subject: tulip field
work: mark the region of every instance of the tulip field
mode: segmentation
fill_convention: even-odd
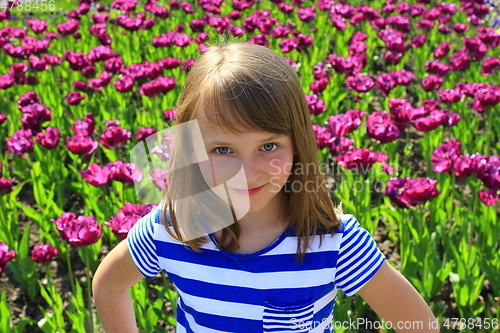
[[[0,332],[98,332],[102,330],[92,302],[91,283],[96,267],[109,250],[125,238],[129,229],[159,202],[144,202],[135,191],[134,183],[146,179],[159,191],[164,188],[167,169],[153,169],[147,174],[130,160],[131,149],[146,137],[173,125],[176,101],[187,74],[200,52],[223,41],[244,41],[265,45],[282,55],[298,73],[311,114],[322,170],[334,201],[342,204],[344,213],[353,214],[374,237],[390,263],[397,267],[422,295],[443,327],[441,332],[500,332],[500,0],[343,0],[197,0],[117,0],[113,1],[83,0],[0,0]],[[177,292],[166,275],[144,280],[131,289],[140,332],[174,332]],[[334,322],[366,320],[364,326],[334,327],[336,332],[392,332],[391,327],[371,325],[382,320],[358,297],[338,296]],[[162,154],[161,148],[149,153]]]

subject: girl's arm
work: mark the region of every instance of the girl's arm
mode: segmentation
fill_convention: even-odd
[[[93,294],[96,307],[104,329],[106,333],[138,333],[134,310],[129,291],[129,288],[138,282],[144,277],[137,268],[131,257],[126,240],[122,241],[107,255],[99,266],[93,279]]]
[[[420,333],[435,332],[439,332],[439,326],[432,312],[426,303],[417,291],[403,275],[388,263],[384,262],[378,272],[357,292],[379,316],[383,318],[385,322],[390,322],[393,329],[397,332],[416,332]]]

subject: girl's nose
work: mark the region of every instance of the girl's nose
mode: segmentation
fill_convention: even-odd
[[[249,186],[255,186],[262,185],[257,183],[257,182],[261,176],[262,171],[260,163],[257,157],[251,156],[250,157],[242,158],[240,160],[242,164],[245,174],[246,179]]]

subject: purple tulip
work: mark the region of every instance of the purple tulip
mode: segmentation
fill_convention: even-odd
[[[422,80],[422,85],[424,90],[427,91],[431,91],[439,89],[442,85],[443,84],[443,80],[440,76],[434,75],[429,75]]]
[[[411,83],[416,79],[415,75],[411,72],[410,72],[403,69],[401,70],[396,70],[391,72],[391,74],[396,84],[396,85],[400,85],[407,86]]]
[[[481,74],[484,76],[488,76],[496,72],[500,72],[500,58],[494,57],[488,57],[483,63],[481,69]]]
[[[123,240],[127,237],[128,233],[138,220],[144,216],[152,210],[156,205],[148,204],[144,205],[128,203],[125,204],[116,215],[111,217],[109,221],[104,222],[104,224],[110,227],[115,235],[121,240]]]
[[[461,90],[458,88],[455,88],[451,89],[447,89],[439,90],[438,93],[439,98],[441,102],[446,103],[455,103],[461,100],[463,96]]]
[[[114,161],[116,162],[111,162],[106,165],[110,172],[109,177],[110,179],[118,181],[127,184],[133,185],[133,184],[141,181],[143,177],[141,170],[133,163],[124,163],[121,161]]]
[[[58,128],[54,127],[47,127],[44,132],[40,132],[36,134],[36,138],[40,145],[47,149],[51,149],[55,148],[58,144],[60,140],[60,132]]]
[[[358,92],[366,92],[370,90],[373,86],[374,85],[374,81],[371,77],[367,75],[356,74],[351,76],[350,76],[346,79],[346,83],[347,87],[351,90],[354,90]]]
[[[425,64],[425,68],[428,73],[437,75],[437,76],[441,77],[445,77],[449,73],[450,67],[447,65],[440,62],[436,60],[432,61],[427,61]]]
[[[382,152],[374,152],[366,148],[354,148],[350,153],[338,155],[337,160],[338,164],[343,167],[352,170],[362,170],[364,173],[368,169],[372,167],[375,162],[384,162],[388,159],[388,155]]]
[[[114,57],[117,57],[118,55],[117,53],[113,52],[112,48],[108,45],[100,45],[95,47],[90,50],[87,59],[93,63],[101,61],[104,61]]]
[[[81,134],[78,134],[73,137],[66,137],[66,146],[72,153],[84,156],[89,156],[96,150],[98,146],[98,142],[93,140],[90,136],[86,136]]]
[[[327,86],[329,82],[328,78],[325,77],[318,80],[313,81],[310,85],[310,87],[311,91],[315,94],[319,94],[326,89]]]
[[[418,34],[412,39],[411,44],[412,48],[418,48],[422,46],[426,42],[427,36],[426,34]]]
[[[79,119],[75,120],[74,124],[71,127],[72,132],[77,136],[90,136],[96,132],[95,126],[96,124],[93,116],[92,113],[87,113],[84,120]]]
[[[140,89],[140,94],[150,97],[154,97],[162,93],[166,93],[170,91],[175,88],[176,82],[173,77],[159,77],[158,79],[148,82],[142,85]]]
[[[485,85],[484,87],[477,89],[474,95],[474,98],[480,102],[483,105],[487,107],[491,107],[495,106],[500,103],[500,86],[493,86]]]
[[[35,56],[30,56],[28,60],[29,60],[30,66],[34,71],[45,71],[49,69],[49,66],[46,61]]]
[[[82,54],[83,53],[74,52],[70,50],[66,50],[64,53],[65,58],[70,64],[70,68],[74,70],[81,70],[91,64],[86,55]]]
[[[131,137],[131,132],[119,126],[110,126],[105,129],[103,133],[101,134],[99,142],[107,149],[117,150],[122,149]]]
[[[32,20],[27,20],[26,23],[33,32],[38,34],[43,32],[46,31],[47,27],[48,27],[48,23],[45,21],[37,19],[30,19]]]
[[[378,140],[382,143],[386,143],[394,141],[400,139],[400,130],[393,121],[393,117],[385,111],[376,111],[368,116],[367,121],[367,132],[369,136]]]
[[[478,61],[482,60],[488,51],[488,47],[478,38],[472,38],[468,36],[464,39],[463,43],[465,48],[468,53],[468,54],[473,61]]]
[[[484,157],[479,154],[475,154],[471,155],[467,154],[468,155],[459,155],[455,160],[453,166],[454,173],[458,180],[461,181],[470,176],[477,173],[478,165],[479,161]]]
[[[91,163],[86,170],[81,170],[80,172],[84,181],[96,187],[101,187],[99,186],[105,185],[111,182],[110,173],[110,169],[106,166],[101,168],[100,166],[95,163]]]
[[[6,145],[8,150],[13,153],[21,157],[23,154],[28,153],[32,151],[34,147],[34,143],[32,137],[32,131],[28,129],[26,130],[22,129],[14,132],[12,136],[7,139]]]
[[[76,214],[69,212],[67,213],[63,213],[57,220],[51,219],[52,222],[56,223],[57,230],[59,231],[61,237],[71,245],[80,247],[94,244],[98,241],[102,233],[102,229],[96,221],[95,217],[87,216],[80,216],[76,217]]]
[[[138,141],[144,140],[151,135],[152,135],[156,133],[156,129],[153,127],[140,127],[135,136],[135,139]]]
[[[43,60],[49,65],[53,66],[60,65],[62,62],[63,58],[53,55],[44,54],[43,56]]]
[[[483,157],[478,163],[477,177],[482,180],[484,185],[490,189],[496,190],[500,190],[500,157],[495,156]]]
[[[338,137],[330,137],[330,138],[327,142],[327,147],[329,148],[329,152],[334,156],[337,156],[341,154],[347,154],[352,152],[354,148],[353,143],[354,145],[354,139],[349,138],[345,137],[340,137],[336,136]]]
[[[68,21],[56,25],[58,32],[62,35],[69,35],[73,34],[78,30],[80,26],[80,22],[79,21],[72,18],[71,17]]]
[[[4,178],[0,178],[0,194],[7,194],[12,192],[13,190],[13,183],[11,179]]]
[[[488,190],[482,189],[478,192],[478,195],[480,199],[485,205],[490,206],[494,205],[498,202],[499,198],[499,196],[497,192],[497,190],[491,189]]]
[[[440,59],[447,55],[451,49],[451,44],[450,44],[446,42],[441,42],[434,52],[434,57],[438,59]]]
[[[150,171],[150,175],[149,179],[153,181],[154,184],[158,189],[163,190],[167,187],[168,171],[168,169],[155,169],[155,168]]]
[[[0,75],[0,89],[7,89],[11,87],[15,84],[15,76],[10,73],[4,75]]]
[[[392,89],[396,86],[396,83],[393,77],[390,73],[383,73],[379,75],[378,76],[375,81],[375,86],[376,84],[377,88],[381,90],[384,96],[387,96]]]
[[[330,143],[331,138],[332,140],[332,135],[331,131],[327,128],[313,123],[312,128],[315,134],[316,139],[316,143],[319,149],[323,149],[324,148],[329,147]]]
[[[104,87],[105,87],[110,83],[112,78],[112,74],[106,71],[102,71],[104,72],[101,72],[98,78],[94,78],[89,80],[89,87],[93,88],[94,90],[99,91]]]
[[[50,245],[51,244],[45,244],[43,245],[38,245],[34,246],[31,252],[31,256],[32,260],[38,263],[44,263],[50,261],[58,254],[58,250]]]
[[[129,92],[133,90],[134,86],[134,79],[129,76],[124,76],[120,77],[118,80],[113,82],[113,84],[118,91],[122,93]]]
[[[362,118],[365,114],[365,112],[355,109],[350,109],[344,114],[338,114],[334,116],[330,116],[328,120],[324,123],[328,125],[328,126],[333,136],[344,136],[358,128],[361,123]]]
[[[16,254],[14,250],[9,250],[7,244],[0,242],[0,276],[2,275],[4,270],[5,270],[7,263],[16,257]]]
[[[66,98],[66,103],[69,105],[77,105],[86,97],[82,95],[81,96],[80,92],[76,91],[73,91],[69,93]]]
[[[432,154],[431,158],[432,164],[432,170],[439,173],[447,172],[451,173],[456,159],[457,159],[461,152],[461,144],[459,140],[449,140],[440,145],[436,148]]]
[[[463,71],[467,70],[470,66],[470,64],[471,60],[467,51],[463,49],[457,51],[449,58],[450,68],[454,70]]]
[[[122,59],[118,56],[114,57],[112,57],[104,61],[104,67],[106,71],[115,74],[119,73],[122,68],[124,68],[124,64]]]
[[[297,11],[297,15],[300,20],[305,22],[308,23],[312,22],[316,18],[315,7],[313,6],[309,7],[303,7],[298,9]]]
[[[175,109],[166,109],[168,110],[164,110],[163,113],[167,120],[168,121],[170,121],[175,120],[176,116],[175,111]]]
[[[435,187],[437,180],[426,178],[411,179],[407,177],[403,179],[398,177],[393,177],[388,182],[386,189],[386,195],[397,204],[400,208],[406,208],[409,206],[416,206],[422,204],[431,199],[439,195],[440,191]]]

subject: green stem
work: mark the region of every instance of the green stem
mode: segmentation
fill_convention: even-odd
[[[88,311],[90,318],[91,323],[90,321],[91,327],[89,332],[94,333],[94,327],[93,306],[92,300],[91,283],[90,262],[88,247],[83,247],[82,249],[84,256],[84,258],[86,269],[85,268],[86,274],[87,292],[88,298],[87,302],[88,307]]]

